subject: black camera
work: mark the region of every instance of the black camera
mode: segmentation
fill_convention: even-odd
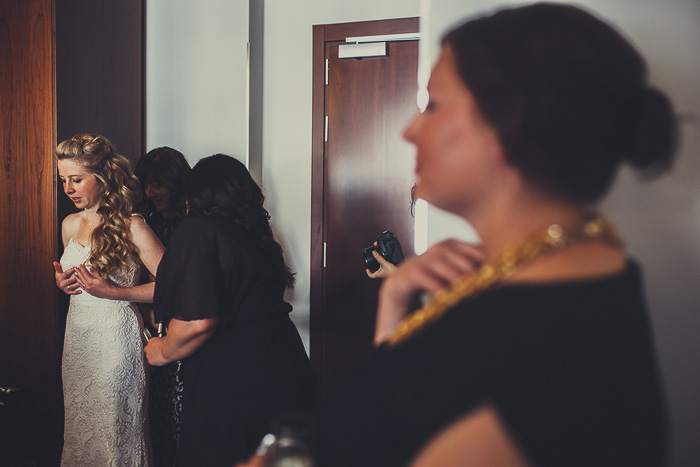
[[[397,265],[404,259],[404,255],[396,233],[389,231],[385,231],[377,238],[376,247],[373,245],[362,250],[362,254],[365,262],[371,273],[372,272],[376,272],[381,266],[371,253],[376,250],[383,258],[395,265]]]

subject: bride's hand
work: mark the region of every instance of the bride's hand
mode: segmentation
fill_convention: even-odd
[[[84,290],[95,297],[104,298],[114,298],[113,292],[115,287],[111,285],[101,276],[95,272],[93,268],[88,269],[85,265],[82,264],[75,268],[75,276],[77,280],[77,284]]]
[[[479,246],[453,239],[449,239],[435,245],[423,254],[409,258],[402,263],[395,272],[385,279],[380,289],[376,328],[375,333],[375,344],[378,345],[389,337],[399,323],[407,314],[411,304],[417,296],[425,292],[433,294],[445,288],[462,275],[473,272],[479,268],[484,261],[484,254]]]
[[[64,272],[59,262],[52,262],[55,270],[55,280],[58,287],[61,290],[65,293],[70,295],[74,295],[82,293],[78,287],[77,280],[74,276],[74,272],[75,268],[70,268]]]

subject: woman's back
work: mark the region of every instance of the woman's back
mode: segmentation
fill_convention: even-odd
[[[314,397],[312,370],[300,337],[288,315],[292,308],[283,298],[285,286],[271,262],[270,254],[257,238],[224,216],[214,214],[186,219],[175,229],[159,270],[155,297],[157,309],[172,313],[166,320],[173,318],[184,320],[218,318],[219,324],[213,336],[196,352],[182,361],[184,387],[180,459],[186,466],[190,462],[216,465],[234,460],[241,460],[252,454],[275,417],[287,411],[311,411]],[[183,283],[192,291],[171,295],[165,293]]]

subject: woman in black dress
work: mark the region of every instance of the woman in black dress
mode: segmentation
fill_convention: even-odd
[[[312,370],[300,337],[288,314],[292,308],[283,298],[284,290],[293,285],[294,279],[284,260],[281,247],[274,239],[261,191],[243,164],[229,156],[219,154],[200,160],[193,168],[186,195],[190,215],[174,230],[159,270],[153,305],[168,325],[165,337],[151,339],[145,349],[149,364],[160,365],[181,359],[184,386],[180,443],[176,460],[177,465],[230,466],[252,454],[275,418],[289,412],[311,412],[314,399]]]
[[[508,9],[467,22],[446,35],[428,86],[430,103],[405,129],[404,137],[416,146],[416,196],[469,221],[483,240],[479,247],[448,240],[405,262],[383,282],[380,292],[375,342],[378,347],[367,363],[343,381],[323,405],[318,447],[320,466],[406,466],[496,465],[581,466],[664,465],[668,455],[666,416],[639,266],[627,256],[613,226],[592,210],[609,188],[622,162],[644,169],[668,169],[675,149],[676,123],[668,98],[648,84],[644,61],[620,33],[588,13],[571,5],[539,3]],[[432,294],[431,302],[411,315],[410,304],[422,293]]]
[[[175,227],[186,215],[186,210],[183,192],[191,168],[183,154],[174,148],[165,146],[151,150],[140,158],[134,170],[134,174],[138,177],[143,193],[141,211],[149,225],[159,238],[165,247],[168,243],[169,237]]]
[[[183,195],[185,184],[191,169],[184,155],[176,149],[166,146],[153,149],[140,158],[135,168],[135,173],[139,180],[143,195],[140,210],[147,222],[164,246],[168,245],[170,235],[186,214],[185,201]],[[151,366],[149,371],[148,398],[149,431],[154,464],[157,467],[168,467],[173,465],[179,438],[183,384],[180,375],[181,361],[175,361],[162,366]],[[151,326],[153,336],[157,334],[162,317],[156,316],[150,304],[139,304],[145,322]],[[154,280],[148,272],[144,271],[143,283]]]

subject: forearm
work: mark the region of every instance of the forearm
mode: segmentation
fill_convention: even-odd
[[[131,302],[146,303],[153,303],[153,295],[155,283],[151,282],[131,287],[110,286],[109,296],[105,297],[114,300],[122,300]]]
[[[191,355],[203,345],[213,334],[218,324],[218,319],[210,319],[190,321],[181,321],[173,318],[170,323],[167,334],[162,340],[161,353],[164,361],[169,362],[183,359]]]
[[[191,355],[203,345],[208,340],[211,335],[209,334],[199,334],[195,336],[189,336],[185,339],[176,339],[169,334],[164,337],[161,349],[163,359],[169,362],[183,359]]]

